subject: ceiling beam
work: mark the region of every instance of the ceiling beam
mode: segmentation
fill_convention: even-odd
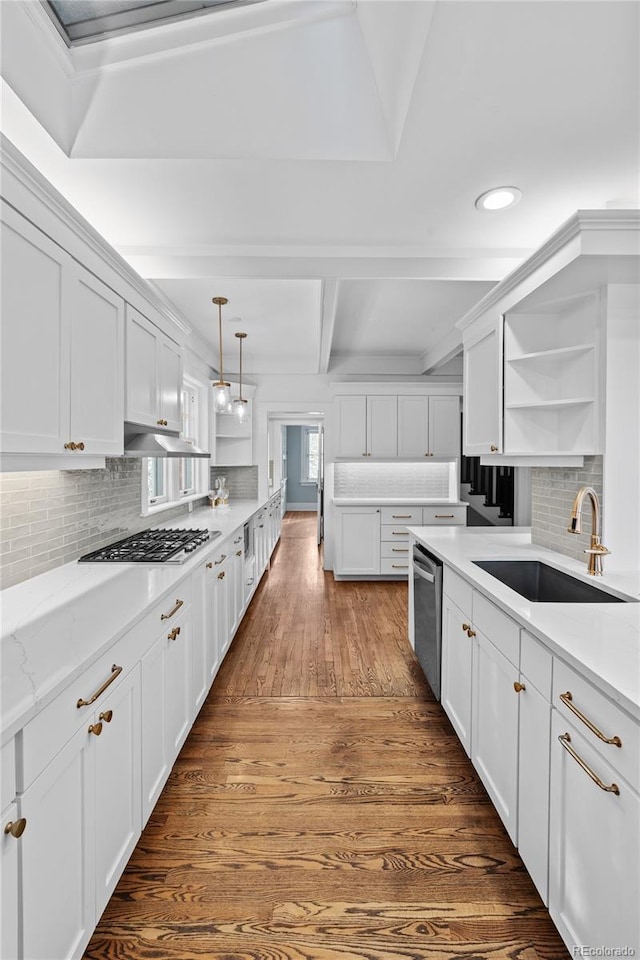
[[[462,350],[462,333],[455,327],[450,331],[435,345],[424,352],[421,357],[421,373],[431,373],[438,367],[447,362]]]
[[[338,298],[339,280],[333,277],[324,279],[322,284],[321,311],[321,328],[318,373],[325,374],[329,371],[332,344],[335,325]]]

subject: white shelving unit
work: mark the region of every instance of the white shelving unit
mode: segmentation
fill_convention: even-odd
[[[522,312],[517,308],[504,316],[504,450],[512,454],[593,454],[601,452],[601,385],[600,342],[602,331],[600,297],[597,292],[538,305],[535,312]]]
[[[212,456],[212,464],[224,466],[238,466],[251,465],[253,461],[253,433],[252,429],[253,413],[253,402],[251,398],[255,390],[254,386],[247,386],[243,385],[243,394],[248,400],[247,418],[243,422],[239,422],[232,413],[215,413],[212,403],[210,422],[212,426],[210,438],[210,449]],[[235,398],[238,394],[238,384],[231,383],[232,394]]]

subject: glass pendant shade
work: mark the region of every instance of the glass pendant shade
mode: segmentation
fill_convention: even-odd
[[[214,396],[214,408],[216,413],[222,413],[229,412],[231,408],[231,393],[230,384],[224,380],[223,363],[222,322],[221,310],[222,306],[228,303],[228,299],[224,297],[213,297],[212,301],[218,308],[219,344],[219,380],[213,384]]]
[[[233,413],[238,422],[243,422],[247,419],[248,411],[248,401],[244,399],[238,398],[233,401]]]

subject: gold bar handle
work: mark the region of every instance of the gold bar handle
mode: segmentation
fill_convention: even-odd
[[[227,555],[223,554],[222,554],[219,559],[215,561],[215,565],[219,565],[220,564],[225,560]]]
[[[399,568],[406,569],[408,568],[408,564],[392,564],[392,568]]]
[[[170,619],[181,607],[185,602],[179,599],[176,599],[175,604],[171,611],[166,614],[161,614],[160,620]]]
[[[434,518],[439,519],[451,519],[455,518],[455,515],[451,514],[452,515],[440,515],[436,514],[435,513]]]
[[[393,515],[391,516],[395,519],[412,519],[412,515]]]
[[[101,695],[114,681],[122,671],[123,667],[113,664],[111,669],[112,671],[110,676],[90,698],[85,700],[81,698],[77,700],[76,707],[79,708],[90,705],[96,701]]]
[[[603,742],[607,744],[614,745],[620,748],[622,747],[622,741],[617,735],[610,738],[605,736],[572,702],[573,700],[572,693],[569,691],[559,695],[560,699],[570,711],[580,719],[589,729],[589,730]]]
[[[4,828],[4,835],[10,835],[15,838],[20,838],[24,832],[27,822],[26,818],[21,818],[17,820],[8,822]]]
[[[620,790],[616,783],[606,785],[590,768],[575,751],[570,745],[571,738],[569,732],[559,736],[558,739],[563,747],[576,761],[598,787],[600,787],[603,791],[612,793],[616,795],[620,795]]]
[[[405,529],[404,531],[391,531],[392,535],[407,537],[408,537],[408,533]]]
[[[409,552],[407,548],[391,548],[392,552],[407,553]]]

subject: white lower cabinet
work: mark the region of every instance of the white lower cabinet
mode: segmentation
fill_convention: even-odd
[[[18,860],[19,846],[22,841],[21,837],[12,835],[10,831],[12,826],[17,834],[21,828],[18,824],[18,807],[15,801],[4,809],[0,823],[0,956],[5,960],[17,960],[19,947],[18,940]]]
[[[473,644],[468,632],[471,628],[471,617],[464,614],[454,602],[445,594],[443,600],[441,690],[442,704],[467,754],[471,756],[471,719],[472,663]]]
[[[514,684],[518,677],[518,670],[480,631],[475,631],[473,655],[472,712],[472,739],[471,758],[512,841],[517,843],[518,752],[518,718],[519,704]]]
[[[206,697],[218,671],[220,660],[216,629],[215,602],[215,578],[212,561],[202,562],[200,569],[193,576],[193,631],[192,654],[193,669],[192,674],[193,717],[197,715]]]
[[[168,777],[176,757],[186,737],[192,723],[192,704],[191,605],[178,608],[172,617],[168,611],[165,628],[142,660],[142,824],[146,823]]]
[[[603,756],[601,751],[591,745],[576,728],[554,708],[553,713],[550,809],[549,880],[549,911],[566,944],[584,944],[596,946],[630,948],[629,956],[639,955],[640,946],[640,796]]]
[[[244,613],[244,598],[245,588],[244,567],[245,561],[243,545],[243,537],[239,536],[232,541],[232,554],[230,560],[230,616],[231,636],[235,634]]]
[[[232,585],[230,572],[233,568],[230,557],[226,554],[224,559],[218,567],[214,568],[215,572],[213,592],[216,629],[216,633],[220,655],[221,664],[230,646],[232,637],[231,627],[232,609]]]
[[[380,571],[380,542],[381,515],[380,508],[370,507],[336,508],[335,562],[334,567],[336,575],[378,575]]]

